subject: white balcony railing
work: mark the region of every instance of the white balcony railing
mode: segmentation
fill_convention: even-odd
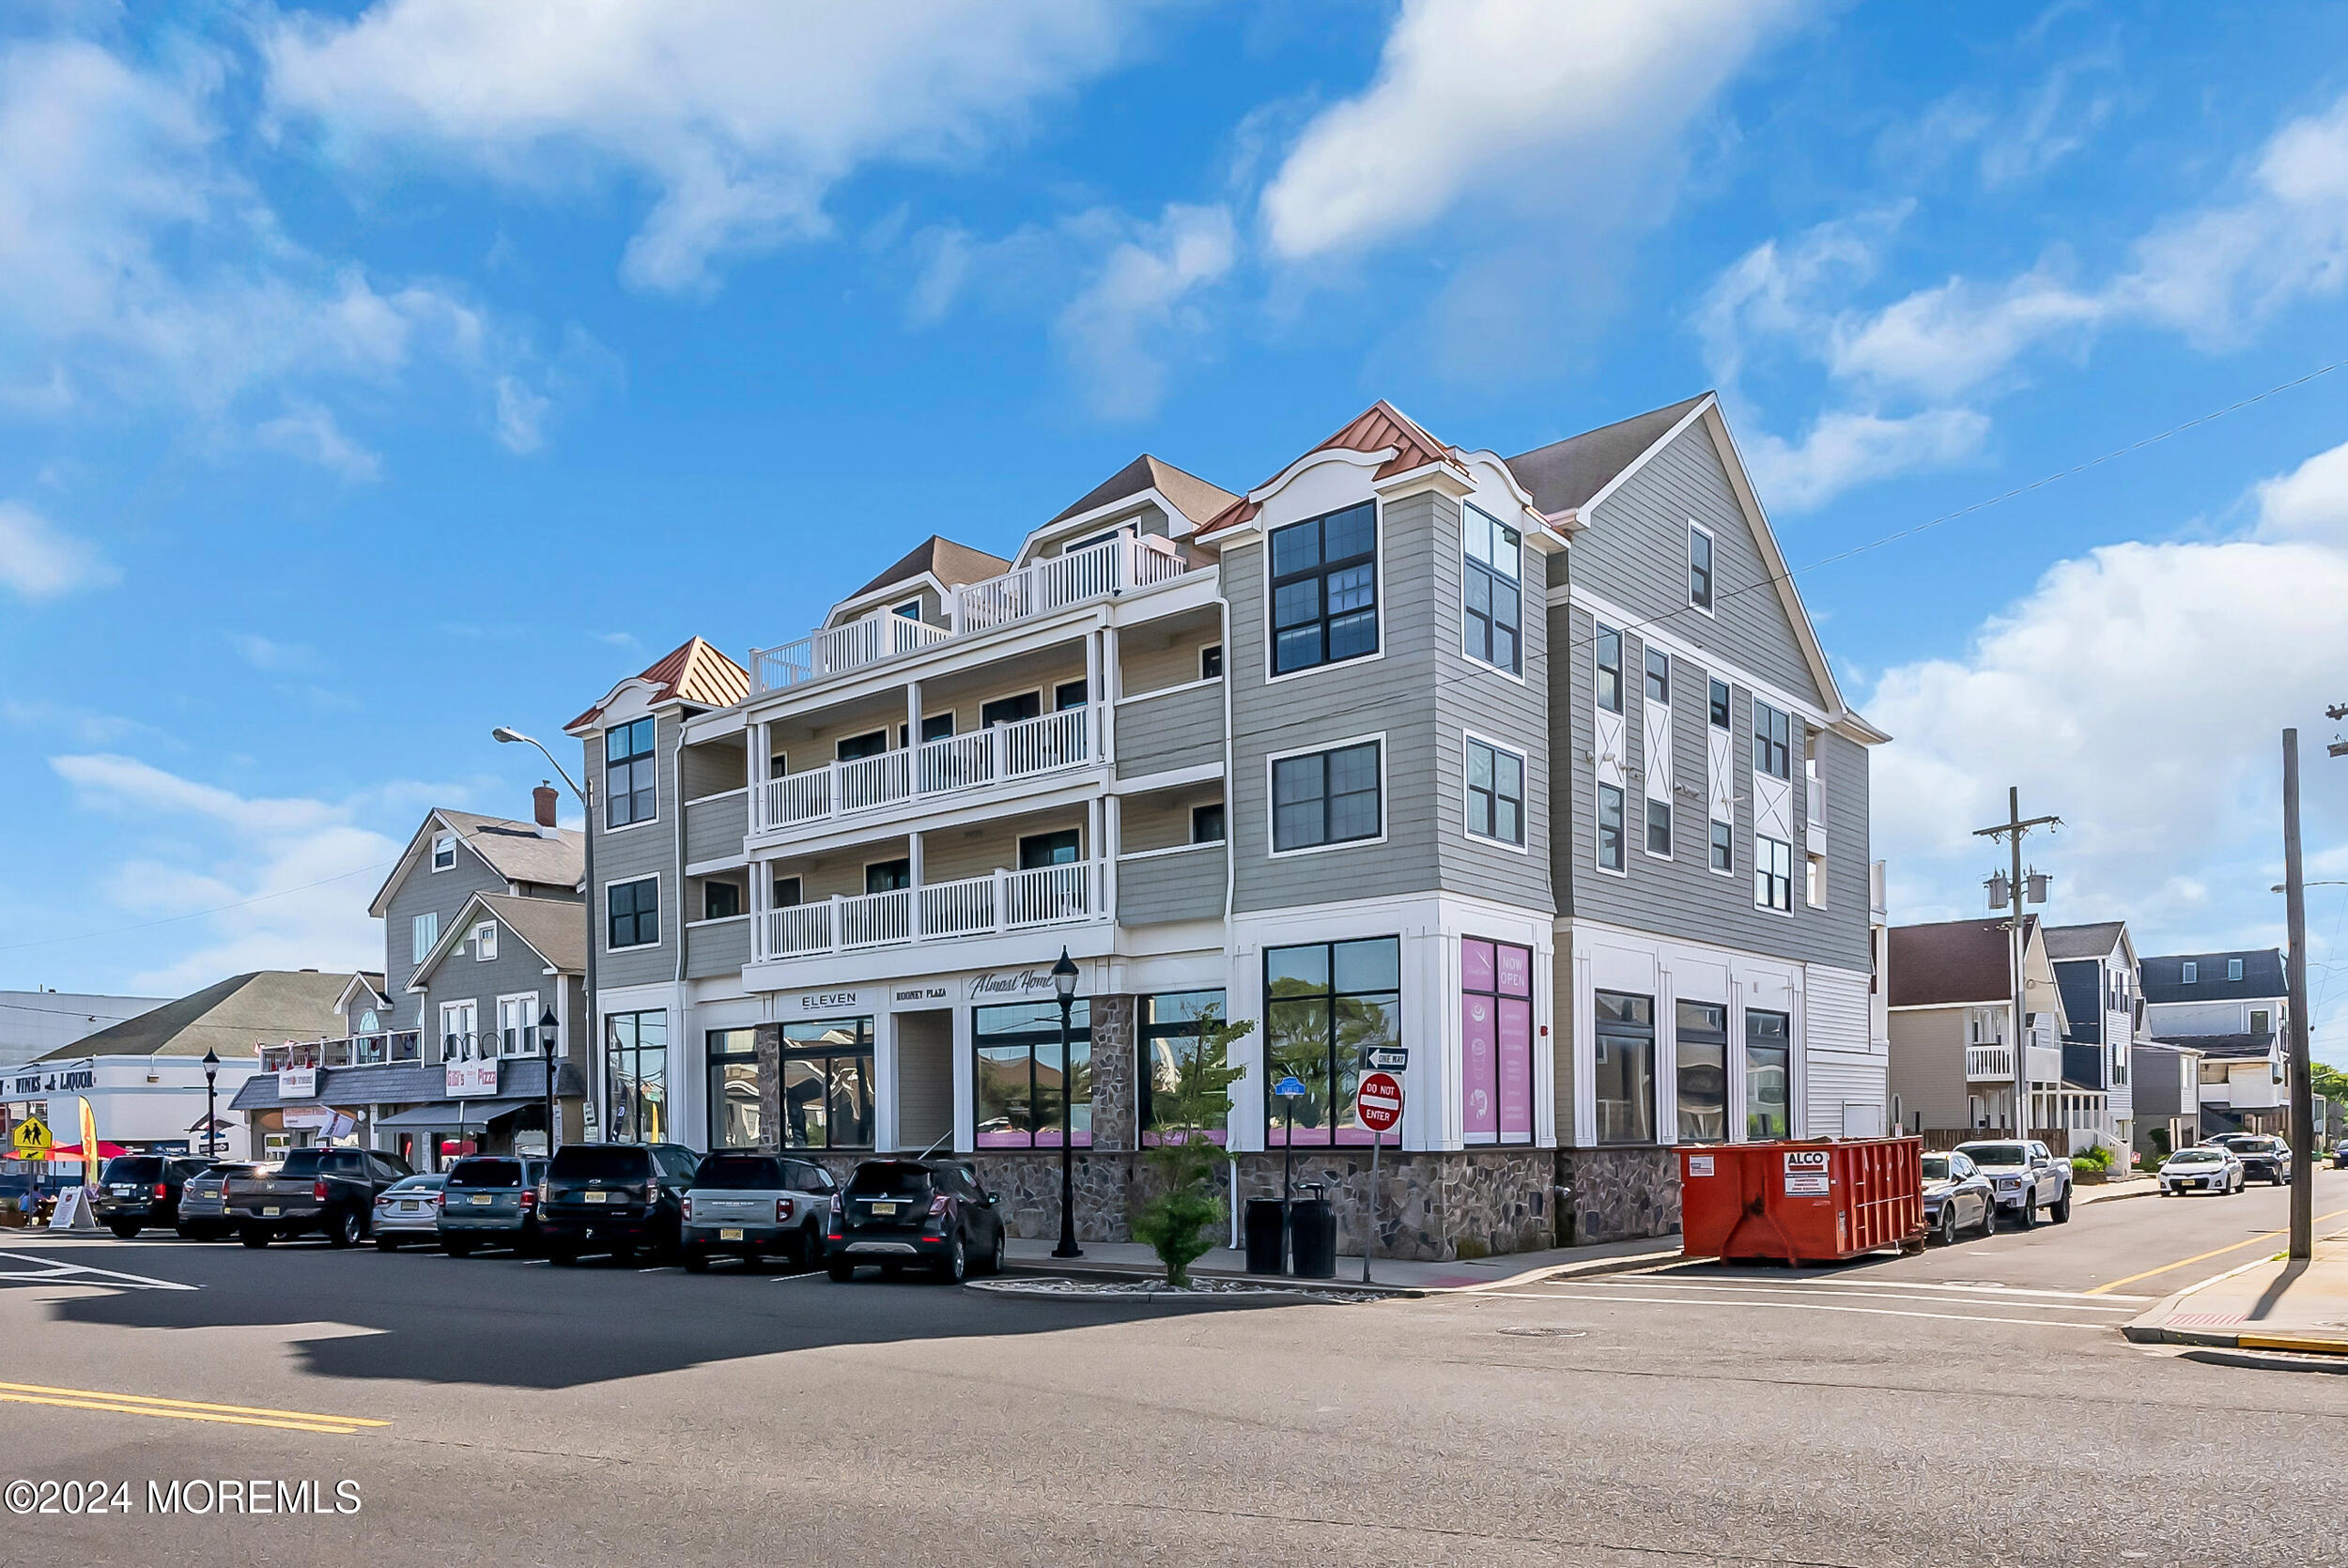
[[[1987,1081],[2012,1083],[2015,1073],[2015,1058],[2011,1047],[2001,1042],[1983,1045],[1969,1045],[1966,1049],[1966,1076],[1969,1081]]]
[[[1100,863],[1079,862],[1018,871],[997,870],[987,876],[851,897],[768,911],[755,924],[754,961],[769,961],[898,945],[956,939],[1097,919],[1104,913]]]
[[[893,807],[919,797],[954,794],[1006,781],[1021,780],[1088,763],[1097,756],[1098,705],[1088,705],[863,758],[766,780],[753,792],[752,833],[773,832]]]
[[[948,625],[939,626],[886,612],[816,633],[780,647],[750,650],[749,662],[755,690],[763,692],[790,688],[850,672],[946,642],[1043,616],[1099,598],[1169,582],[1194,570],[1173,546],[1154,538],[1125,536],[1081,550],[1035,561],[997,577],[963,587],[947,603]]]

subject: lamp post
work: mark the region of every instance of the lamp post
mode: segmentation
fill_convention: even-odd
[[[209,1159],[219,1159],[220,1153],[217,1138],[216,1101],[216,1078],[220,1064],[216,1052],[209,1048],[201,1061],[207,1086],[207,1115],[205,1126],[206,1154]]]
[[[554,1010],[549,1006],[543,1012],[536,1027],[545,1073],[546,1153],[550,1161],[556,1148],[556,1104],[554,1050],[559,1025]]]
[[[1072,1009],[1080,971],[1065,948],[1050,971],[1060,1013],[1060,1057],[1062,1111],[1060,1237],[1052,1256],[1070,1260],[1084,1255],[1076,1240],[1074,1208],[1073,1162],[1073,1102]]]
[[[584,816],[584,864],[587,930],[583,979],[590,1053],[581,1068],[585,1072],[601,1039],[596,976],[596,909],[595,804],[591,790],[575,781],[541,742],[510,727],[501,726],[494,729],[491,735],[499,744],[525,744],[539,750],[580,803]],[[553,1128],[548,1122],[548,1155],[553,1150]],[[594,1086],[594,1074],[588,1071],[589,1088]]]

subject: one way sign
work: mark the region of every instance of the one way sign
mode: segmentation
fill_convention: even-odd
[[[1402,1071],[1407,1068],[1408,1050],[1398,1046],[1380,1046],[1368,1049],[1365,1053],[1365,1065],[1372,1070],[1391,1072]]]

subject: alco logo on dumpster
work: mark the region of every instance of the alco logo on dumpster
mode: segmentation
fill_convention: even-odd
[[[1829,1151],[1824,1149],[1787,1150],[1784,1155],[1784,1191],[1787,1196],[1830,1196]]]

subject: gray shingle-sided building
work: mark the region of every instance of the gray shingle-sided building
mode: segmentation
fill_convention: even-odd
[[[2270,948],[2150,957],[2141,960],[2145,1034],[2154,1040],[2189,1046],[2200,1053],[2201,1105],[2204,1135],[2232,1130],[2283,1133],[2288,1129],[2287,1037],[2289,1003],[2282,950]]]
[[[1346,1247],[1359,1247],[1368,1221],[1367,1141],[1353,1103],[1365,1047],[1407,1049],[1407,1106],[1376,1206],[1381,1251],[1438,1258],[1669,1230],[1677,1222],[1676,1144],[1883,1130],[1886,1057],[1872,1031],[1867,748],[1883,738],[1846,706],[1713,398],[1708,394],[1514,457],[1444,441],[1381,402],[1241,494],[1144,455],[1039,525],[1005,558],[931,539],[835,606],[816,631],[732,663],[696,640],[607,694],[574,722],[595,790],[599,1038],[595,1102],[602,1133],[798,1147],[845,1163],[862,1151],[954,1147],[983,1162],[1025,1235],[1054,1226],[1063,1094],[1080,1159],[1082,1232],[1120,1236],[1136,1152],[1158,1133],[1157,1090],[1208,1010],[1255,1024],[1222,1127],[1251,1190],[1269,1191],[1290,1143],[1305,1176],[1332,1183]],[[1072,1059],[1062,1062],[1048,972],[1064,946],[1082,970]]]

